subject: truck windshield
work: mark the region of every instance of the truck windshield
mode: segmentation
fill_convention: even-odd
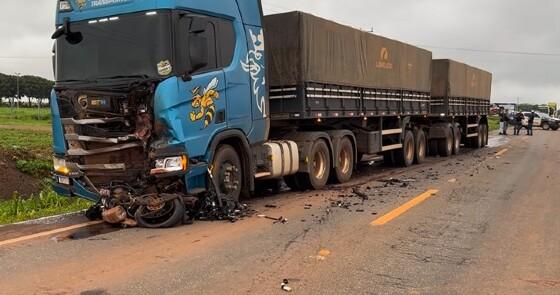
[[[149,78],[166,76],[172,73],[172,38],[171,11],[158,11],[156,12],[146,12],[115,16],[73,23],[70,25],[71,32],[80,33],[82,37],[78,44],[72,44],[63,36],[57,39],[56,46],[56,65],[55,69],[57,82],[94,81],[101,79],[136,77],[142,77]]]

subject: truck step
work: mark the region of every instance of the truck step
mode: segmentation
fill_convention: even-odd
[[[383,152],[393,150],[402,148],[404,146],[401,144],[393,144],[395,145],[383,146],[382,149]]]
[[[389,135],[398,134],[402,133],[402,129],[398,128],[399,129],[390,129],[384,130],[382,131],[382,135]]]

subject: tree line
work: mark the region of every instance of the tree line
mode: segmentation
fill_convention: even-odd
[[[30,105],[31,105],[31,98],[42,99],[49,99],[54,83],[53,81],[37,76],[26,75],[19,77],[19,93],[20,97],[27,97]],[[18,93],[17,91],[18,77],[14,75],[8,75],[0,73],[0,98],[16,98]]]

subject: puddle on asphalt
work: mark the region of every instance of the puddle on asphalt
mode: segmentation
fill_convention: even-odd
[[[63,234],[58,235],[51,238],[54,242],[59,242],[67,240],[81,240],[85,239],[92,240],[111,240],[107,237],[100,237],[102,235],[118,231],[122,229],[121,227],[114,226],[107,224],[100,224],[94,226],[86,227],[78,230]]]
[[[489,137],[488,143],[488,147],[490,148],[494,148],[502,146],[507,144],[510,140],[510,138],[506,136],[501,136],[501,135],[499,136],[493,136]]]

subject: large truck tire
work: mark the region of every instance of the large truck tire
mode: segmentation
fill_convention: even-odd
[[[404,134],[403,147],[394,151],[395,165],[402,167],[408,167],[414,164],[415,151],[415,142],[413,132],[407,129]]]
[[[452,155],[453,151],[454,140],[453,135],[453,130],[452,128],[448,128],[445,133],[445,138],[441,138],[437,140],[437,146],[438,152],[441,157],[449,157]]]
[[[177,225],[182,222],[185,215],[186,208],[183,202],[180,198],[176,198],[165,203],[163,208],[157,211],[153,212],[150,211],[147,206],[141,206],[137,209],[135,214],[135,218],[139,226],[145,228],[169,228]]]
[[[483,130],[482,125],[479,125],[477,129],[477,133],[478,133],[476,137],[471,137],[467,139],[467,146],[470,148],[477,149],[481,148],[483,140]]]
[[[327,143],[322,139],[317,139],[313,144],[310,154],[308,156],[310,163],[310,169],[309,173],[300,173],[296,174],[297,180],[297,186],[301,189],[312,189],[317,190],[322,189],[326,185],[330,175],[331,167],[331,158],[329,149]]]
[[[419,128],[414,131],[415,146],[415,154],[414,163],[419,164],[423,164],[421,163],[425,162],[427,151],[427,144],[425,132],[420,128]]]
[[[214,157],[212,168],[213,177],[218,185],[218,193],[226,197],[230,201],[237,202],[239,201],[242,187],[243,177],[241,161],[237,152],[231,145],[222,145],[217,150]]]
[[[460,153],[461,143],[461,131],[459,127],[460,126],[456,126],[452,129],[453,133],[453,152],[452,150],[453,155],[457,155]]]
[[[348,182],[351,178],[353,173],[355,160],[354,159],[354,149],[351,140],[347,137],[343,137],[340,142],[339,154],[335,156],[335,160],[338,161],[338,165],[333,170],[331,173],[331,177],[334,182],[340,183],[344,183]]]
[[[488,146],[489,138],[489,129],[487,124],[483,124],[482,127],[482,137],[483,135],[482,146],[480,147],[484,147]]]

